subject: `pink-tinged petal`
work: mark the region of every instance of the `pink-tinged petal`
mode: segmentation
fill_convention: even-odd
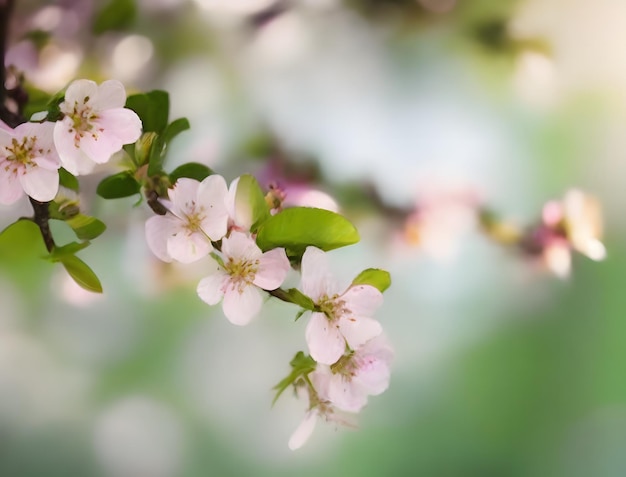
[[[49,156],[41,156],[32,158],[32,161],[40,167],[49,170],[58,170],[61,166],[60,162],[57,157]]]
[[[228,285],[229,275],[220,269],[215,273],[204,278],[200,281],[197,287],[197,293],[204,302],[210,305],[214,305],[220,302],[224,296],[224,291],[227,285]]]
[[[80,175],[89,174],[96,165],[80,148],[76,146],[74,139],[74,134],[68,131],[72,126],[71,119],[67,117],[62,120],[57,122],[54,129],[54,143],[62,164],[65,169],[74,175]]]
[[[226,209],[225,199],[228,192],[227,186],[223,177],[218,175],[213,175],[204,179],[200,184],[197,191],[198,203],[204,208],[205,218],[201,224],[203,230],[211,239],[215,241],[219,240],[225,236],[227,232],[228,218],[228,213]]]
[[[177,233],[169,237],[167,241],[167,252],[173,259],[182,263],[192,263],[206,256],[213,250],[213,246],[203,234],[197,233],[188,234],[186,231],[182,230]]]
[[[71,112],[76,101],[80,105],[87,103],[91,104],[93,100],[98,94],[98,86],[94,81],[83,79],[76,80],[70,84],[66,90],[64,102],[60,106],[62,112]]]
[[[197,199],[197,191],[200,183],[196,180],[188,178],[179,178],[172,188],[168,190],[168,195],[172,205],[171,211],[183,220],[188,215],[193,214]]]
[[[59,186],[59,175],[57,170],[50,170],[38,167],[34,167],[29,169],[27,173],[19,177],[20,181],[25,193],[34,199],[43,202],[51,201],[57,194]]]
[[[315,370],[309,374],[309,379],[320,399],[328,401],[329,400],[328,391],[331,379],[333,378],[333,374],[329,366],[318,363]]]
[[[88,132],[80,139],[79,147],[90,160],[98,164],[103,164],[109,161],[113,154],[121,149],[121,144],[111,135],[104,133],[96,133],[92,134]]]
[[[126,92],[122,83],[116,80],[107,80],[99,85],[96,97],[93,100],[93,105],[96,110],[100,110],[116,108],[123,108],[126,101]]]
[[[9,126],[4,122],[5,121],[0,120],[0,130],[3,130],[8,132],[12,132],[14,130]]]
[[[381,292],[373,286],[367,285],[358,285],[350,287],[340,298],[345,302],[346,309],[350,310],[350,315],[354,317],[368,316],[372,316],[377,308],[383,303],[383,296]]]
[[[262,297],[258,288],[251,286],[245,286],[241,288],[235,287],[230,284],[226,289],[224,296],[223,309],[225,315],[231,323],[241,326],[248,324],[260,311],[262,304]]]
[[[236,192],[238,184],[240,177],[238,177],[232,181],[228,190],[227,195],[225,199],[225,203],[228,213],[232,220],[236,222],[235,211],[235,204]]]
[[[304,418],[291,436],[288,442],[288,446],[290,450],[297,450],[305,444],[313,433],[318,417],[317,411],[313,409],[307,412]]]
[[[42,123],[34,123],[28,122],[18,125],[15,129],[15,137],[36,137],[36,148],[44,150],[43,155],[49,155],[56,156],[56,150],[54,146],[53,133],[55,127],[55,123],[46,121]]]
[[[359,347],[371,339],[374,338],[382,333],[382,327],[379,322],[371,318],[363,317],[356,319],[345,316],[342,316],[338,321],[338,326],[341,333],[350,347],[350,348],[355,349]]]
[[[21,184],[16,174],[0,169],[0,203],[7,205],[13,204],[23,196],[24,192]]]
[[[151,251],[161,260],[165,262],[171,262],[172,258],[167,249],[167,244],[169,237],[180,229],[177,219],[167,215],[165,216],[154,216],[147,220],[145,226],[147,244]]]
[[[351,412],[359,412],[367,403],[367,394],[354,385],[351,381],[347,380],[344,376],[337,374],[331,378],[328,388],[328,397],[335,407],[344,411]]]
[[[112,144],[116,144],[116,149],[112,152],[117,152],[125,144],[135,143],[141,135],[142,131],[142,123],[139,117],[134,111],[124,108],[116,108],[98,112],[98,118],[95,122],[96,125],[105,130],[101,133],[110,138]]]
[[[282,248],[277,248],[264,253],[259,259],[260,263],[254,280],[254,284],[263,289],[268,290],[273,290],[281,286],[285,279],[290,269],[290,264],[284,249]]]
[[[334,292],[333,281],[330,269],[328,258],[325,252],[313,246],[309,246],[303,254],[301,266],[301,288],[304,294],[308,296],[316,303],[322,296],[332,295]]]
[[[222,251],[226,257],[238,259],[236,261],[248,260],[253,261],[261,258],[262,252],[253,239],[247,235],[241,232],[233,231],[229,237],[223,239],[222,244]]]
[[[352,380],[354,386],[370,395],[378,395],[382,393],[388,388],[390,379],[390,372],[389,365],[381,359],[369,356],[365,356],[361,361],[358,370]]]
[[[5,148],[3,147],[10,146],[11,146],[12,140],[15,136],[13,133],[13,130],[8,130],[0,129],[0,147]],[[0,151],[0,155],[4,156],[5,155],[5,151]]]
[[[323,313],[313,313],[307,326],[305,334],[306,341],[311,355],[318,363],[330,365],[335,363],[343,354],[345,350],[345,342],[343,337],[335,325],[331,324]]]

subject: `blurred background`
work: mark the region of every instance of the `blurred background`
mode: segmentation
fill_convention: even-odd
[[[131,93],[163,88],[171,94],[171,118],[188,117],[192,127],[173,142],[167,169],[191,160],[204,163],[231,180],[244,171],[334,200],[361,232],[361,243],[332,252],[336,273],[349,278],[368,266],[389,269],[394,280],[377,315],[396,351],[390,388],[362,411],[357,432],[320,423],[306,447],[292,453],[286,441],[301,420],[307,404],[285,393],[272,408],[272,386],[289,373],[288,361],[305,348],[303,319],[293,324],[296,308],[270,300],[255,322],[241,329],[228,323],[219,307],[207,307],[194,291],[207,265],[177,266],[162,264],[147,250],[142,229],[151,211],[135,198],[105,201],[94,196],[99,179],[120,169],[115,163],[80,181],[83,207],[108,225],[108,230],[80,255],[100,276],[105,294],[96,296],[75,287],[62,268],[11,250],[0,254],[0,475],[8,477],[126,476],[130,477],[415,475],[445,477],[626,476],[626,295],[623,290],[626,261],[626,223],[623,218],[626,141],[626,3],[621,0],[73,0],[50,2],[22,0],[15,7],[7,58],[36,88],[53,93],[75,78],[120,79]],[[521,226],[538,220],[545,201],[560,197],[573,186],[595,194],[604,205],[607,259],[599,264],[576,255],[570,279],[559,279],[535,261],[489,240],[463,207],[447,206],[450,197],[472,197]],[[27,200],[15,206],[0,206],[0,228],[31,212]],[[410,215],[425,204],[437,219],[411,227]],[[62,224],[53,224],[60,243],[72,239]]]

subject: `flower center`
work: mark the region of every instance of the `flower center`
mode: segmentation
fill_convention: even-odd
[[[85,96],[81,105],[78,101],[75,101],[72,109],[67,108],[63,111],[71,121],[71,125],[68,131],[69,133],[74,135],[74,142],[76,147],[78,148],[81,139],[88,133],[94,140],[98,140],[98,133],[105,131],[101,128],[96,129],[95,121],[98,119],[98,115],[94,112],[92,107],[87,104],[90,98],[89,96]]]
[[[348,311],[345,305],[345,301],[339,299],[339,295],[336,294],[331,297],[326,295],[322,296],[317,304],[321,312],[325,314],[329,321],[332,322]]]
[[[36,146],[37,136],[31,136],[29,137],[23,137],[21,141],[16,138],[12,138],[11,146],[5,146],[6,154],[6,160],[14,163],[14,168],[21,166],[26,166],[35,167],[38,165],[32,161],[33,157],[37,155],[41,156],[50,152]],[[6,166],[5,169],[8,170],[10,166]]]
[[[358,366],[354,359],[354,352],[352,351],[348,353],[341,356],[339,360],[335,363],[330,366],[330,368],[333,374],[339,374],[346,379],[350,381],[355,374]]]
[[[244,288],[252,284],[258,270],[260,262],[260,260],[240,260],[238,261],[231,257],[225,262],[224,267],[226,271],[230,276],[230,284],[233,289],[238,289],[239,293],[243,293]]]

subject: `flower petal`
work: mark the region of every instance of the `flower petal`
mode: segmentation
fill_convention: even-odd
[[[96,165],[80,148],[76,146],[74,139],[74,134],[69,131],[72,127],[71,119],[67,117],[55,124],[53,136],[55,146],[63,166],[66,170],[74,175],[80,175],[89,174]]]
[[[361,389],[353,383],[340,374],[335,374],[330,380],[328,388],[328,398],[337,408],[349,412],[359,412],[367,403],[367,392]]]
[[[335,325],[331,324],[324,313],[313,313],[307,326],[305,334],[307,344],[311,355],[318,363],[330,365],[335,363],[343,354],[345,350],[345,342],[343,337]]]
[[[124,107],[126,100],[126,92],[122,82],[115,80],[108,80],[101,83],[98,87],[96,96],[93,100],[93,105],[96,110],[100,111],[105,109],[120,108]]]
[[[277,248],[264,253],[259,260],[260,262],[254,281],[255,285],[266,290],[273,290],[281,286],[287,275],[290,269],[290,264],[285,251],[283,248]]]
[[[147,220],[145,225],[146,239],[149,248],[159,259],[165,262],[171,262],[172,258],[168,251],[167,246],[168,240],[170,236],[178,231],[179,227],[176,219],[171,216],[168,215],[164,216],[154,216]]]
[[[247,260],[249,261],[253,261],[261,258],[262,253],[254,240],[246,234],[238,231],[233,231],[229,237],[223,239],[222,244],[222,251],[226,257],[233,258],[237,261]]]
[[[102,135],[105,135],[115,146],[114,153],[121,149],[124,144],[128,144],[136,142],[142,134],[142,123],[138,115],[132,110],[124,108],[115,108],[102,111],[98,114],[99,117],[96,124],[103,129]]]
[[[304,294],[308,296],[316,303],[322,296],[328,295],[332,295],[334,291],[333,286],[333,281],[327,256],[325,252],[313,246],[309,246],[305,251],[302,258],[301,269],[301,288]]]
[[[220,240],[227,233],[228,217],[228,213],[226,209],[225,199],[228,192],[226,182],[222,176],[216,175],[211,175],[203,180],[199,185],[197,193],[198,202],[204,209],[206,215],[201,225],[204,232],[214,241]]]
[[[179,178],[176,182],[173,187],[168,190],[168,195],[172,205],[171,209],[173,213],[183,220],[189,215],[194,214],[196,205],[199,183],[197,180],[188,178]]]
[[[304,418],[291,436],[288,442],[288,446],[290,450],[296,450],[304,445],[313,433],[318,418],[318,414],[316,410],[311,410],[306,413]]]
[[[350,347],[350,348],[355,349],[359,347],[371,339],[374,338],[382,333],[382,327],[379,322],[371,318],[363,317],[356,319],[344,315],[338,319],[338,326],[341,333]]]
[[[346,308],[350,309],[350,313],[353,317],[372,316],[377,308],[383,303],[383,296],[381,292],[373,286],[367,285],[358,285],[356,286],[352,286],[343,294],[341,298],[345,303]]]
[[[80,79],[72,82],[66,90],[64,100],[60,106],[62,112],[71,112],[75,102],[82,104],[91,101],[98,96],[98,85],[93,81],[84,79]]]
[[[363,362],[352,379],[352,384],[370,395],[378,395],[382,393],[388,388],[390,379],[390,371],[388,363],[376,357],[368,356],[363,358]]]
[[[21,198],[24,194],[23,188],[17,175],[11,171],[5,171],[0,162],[0,203],[7,205],[13,204]]]
[[[25,193],[34,199],[43,202],[51,201],[57,194],[59,186],[59,175],[57,170],[50,170],[39,167],[32,167],[24,174],[19,177],[20,181]]]
[[[262,305],[262,297],[258,289],[253,286],[244,286],[240,288],[231,285],[227,287],[224,294],[223,309],[225,315],[231,323],[242,326],[248,324],[254,316],[256,316],[260,310]]]
[[[229,275],[220,269],[216,272],[202,279],[197,286],[197,293],[204,302],[210,305],[214,305],[220,302],[224,296],[224,290],[228,282]]]
[[[182,263],[192,263],[204,257],[214,249],[209,240],[201,233],[189,233],[184,230],[180,230],[179,232],[169,237],[167,241],[167,252],[173,259]]]

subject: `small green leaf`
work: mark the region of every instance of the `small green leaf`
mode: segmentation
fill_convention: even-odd
[[[137,12],[136,6],[134,0],[112,0],[100,10],[95,17],[92,27],[93,32],[97,35],[112,30],[124,30],[131,26],[135,19]]]
[[[315,360],[301,351],[299,351],[290,362],[292,369],[290,374],[273,387],[277,392],[272,402],[272,406],[284,391],[291,385],[295,383],[300,377],[308,375],[311,372],[315,370],[317,364]]]
[[[299,306],[307,310],[316,311],[316,307],[312,299],[305,295],[299,290],[295,288],[291,288],[287,290],[280,289],[274,290],[273,293],[276,297],[284,301],[290,302]]]
[[[163,133],[163,139],[165,144],[169,144],[174,138],[182,132],[191,128],[187,118],[178,118],[169,124],[165,129]]]
[[[79,258],[71,254],[59,257],[59,261],[63,264],[68,273],[79,286],[88,291],[98,293],[102,293],[102,286],[98,278],[91,268]]]
[[[159,90],[154,90],[150,92],[132,95],[127,98],[126,107],[136,112],[142,121],[143,132],[155,132],[162,135],[168,124],[169,112],[169,96],[167,92]]]
[[[57,246],[51,253],[47,258],[51,261],[56,262],[61,261],[63,257],[69,255],[73,255],[79,251],[84,249],[90,245],[89,240],[84,242],[72,242],[68,244],[61,246]]]
[[[279,247],[284,247],[290,257],[300,259],[307,246],[314,246],[326,251],[353,244],[359,241],[359,236],[355,227],[344,217],[336,213],[323,209],[300,207],[286,209],[271,217],[259,225],[257,236],[257,244],[264,251]]]
[[[158,135],[154,140],[151,145],[149,157],[148,175],[151,176],[159,174],[163,172],[163,166],[164,156],[163,152],[165,144],[162,136]]]
[[[78,192],[79,188],[79,183],[76,177],[69,172],[63,168],[60,168],[59,171],[60,185],[76,192]]]
[[[101,197],[107,199],[111,199],[127,197],[136,194],[140,192],[140,185],[134,177],[128,171],[124,171],[108,177],[100,182],[97,188],[97,194]]]
[[[379,269],[370,268],[363,271],[353,280],[352,285],[370,285],[378,289],[382,294],[391,284],[391,278],[389,272]]]
[[[235,204],[236,210],[238,214],[243,213],[251,214],[250,221],[251,225],[250,232],[255,233],[260,224],[261,224],[271,217],[269,207],[267,203],[263,192],[257,181],[252,175],[245,174],[240,176],[236,191]]]
[[[204,180],[205,178],[214,173],[210,168],[203,164],[192,162],[181,165],[172,171],[169,175],[170,180],[173,185],[180,177],[191,178],[200,181]]]
[[[106,230],[106,226],[103,222],[96,218],[82,214],[78,214],[64,221],[73,229],[73,230],[77,237],[82,240],[90,240],[94,239],[100,235]]]

